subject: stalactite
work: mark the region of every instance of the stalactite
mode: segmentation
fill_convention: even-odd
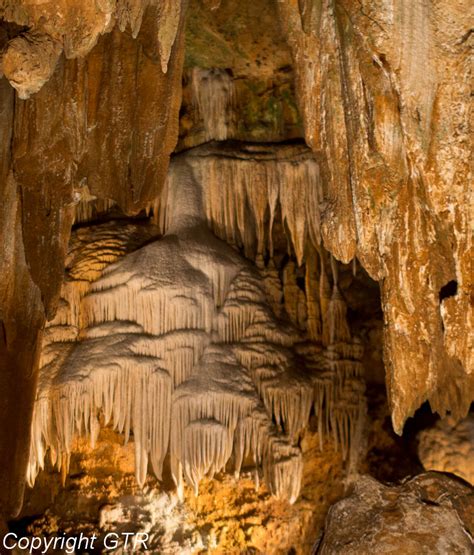
[[[316,342],[321,342],[322,338],[322,333],[321,312],[319,294],[319,276],[317,262],[317,254],[314,249],[309,248],[306,258],[305,288],[307,307],[307,329],[309,338]]]
[[[230,136],[232,123],[234,98],[234,86],[232,78],[225,70],[215,68],[211,69],[204,69],[196,67],[193,68],[191,77],[194,100],[203,122],[205,140],[225,140]]]
[[[180,1],[172,0],[160,0],[157,9],[158,15],[157,20],[158,38],[161,66],[163,73],[167,72],[172,49],[176,39],[179,26],[182,6]]]
[[[305,329],[307,324],[306,301],[304,293],[297,284],[296,267],[295,263],[291,260],[285,265],[283,272],[283,283],[284,303],[287,314],[294,325],[302,329]]]
[[[320,202],[321,188],[319,167],[316,161],[306,148],[300,146],[281,148],[276,155],[247,145],[247,150],[229,152],[224,148],[211,148],[203,147],[194,151],[189,157],[189,163],[193,166],[206,186],[203,191],[203,200],[207,221],[216,235],[232,245],[243,246],[246,257],[262,257],[267,251],[273,255],[272,230],[278,204],[280,208],[282,222],[288,234],[288,240],[297,257],[298,265],[302,264],[307,243],[317,247],[320,243]],[[166,231],[166,205],[170,203],[162,196],[154,209],[155,219]],[[209,112],[219,104],[214,95],[209,92]],[[211,122],[217,119],[209,113],[205,121]],[[207,95],[199,84],[200,95]],[[207,124],[213,127],[217,126],[216,122]],[[298,208],[305,206],[303,212]]]
[[[93,199],[87,200],[82,199],[75,205],[74,218],[74,223],[76,224],[89,222],[110,211],[116,204],[115,202],[109,199]]]
[[[143,0],[140,2],[133,0],[120,0],[117,4],[117,10],[116,15],[119,27],[122,32],[126,30],[127,26],[130,26],[133,38],[136,38],[140,29],[144,13],[151,1],[152,0]]]
[[[273,312],[279,317],[280,317],[282,309],[283,291],[281,282],[278,271],[272,258],[271,258],[266,266],[261,269],[260,270],[266,293],[272,305]]]
[[[330,301],[328,307],[328,323],[330,339],[330,344],[341,342],[350,342],[351,336],[346,317],[347,307],[339,288],[338,283],[338,273],[337,264],[334,258],[331,255],[331,267],[333,279],[333,289]]]
[[[322,333],[322,341],[323,345],[329,345],[331,341],[330,337],[329,306],[331,298],[331,289],[328,276],[326,271],[325,254],[321,249],[318,250],[321,270],[320,272],[319,289],[319,295],[321,311]]]

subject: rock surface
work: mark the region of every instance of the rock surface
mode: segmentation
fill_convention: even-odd
[[[295,99],[294,78],[290,52],[280,28],[273,0],[246,0],[221,2],[218,9],[209,9],[209,3],[202,0],[190,0],[185,35],[185,61],[183,79],[183,100],[180,115],[180,138],[177,149],[189,148],[210,140],[234,139],[257,142],[270,142],[283,141],[303,136],[301,121]]]
[[[470,414],[469,416],[457,423],[451,419],[440,421],[433,427],[422,431],[419,435],[418,455],[425,469],[452,473],[464,479],[474,486],[474,415]]]
[[[21,501],[28,448],[32,401],[36,389],[38,344],[45,319],[54,314],[63,273],[67,244],[74,215],[74,206],[85,194],[116,200],[125,212],[138,213],[159,193],[167,171],[168,159],[177,142],[182,66],[184,56],[183,37],[184,11],[179,11],[179,20],[175,39],[168,38],[167,71],[163,73],[161,57],[164,37],[156,33],[157,26],[169,24],[168,17],[153,1],[133,27],[135,38],[117,28],[101,37],[96,47],[84,60],[61,57],[51,77],[28,101],[15,98],[6,80],[0,82],[0,132],[1,138],[0,179],[1,205],[0,232],[3,248],[0,264],[2,279],[0,286],[0,383],[4,400],[0,406],[0,421],[9,423],[0,429],[0,459],[4,465],[0,477],[0,511],[11,515],[18,511]],[[88,23],[98,22],[81,3],[63,1],[58,7],[56,2],[0,4],[0,16],[21,26],[30,25],[36,33],[40,25],[63,36],[65,51],[69,38],[75,44],[90,33]],[[16,34],[8,44],[4,60],[10,75],[15,74],[14,53],[7,54],[19,41],[30,40],[11,24],[7,34]],[[137,18],[145,3],[123,3],[117,25],[125,30],[132,13]],[[43,82],[47,72],[43,70],[44,59],[40,57],[40,77]],[[38,85],[24,82],[29,89]],[[79,51],[85,55],[90,47]],[[18,59],[23,65],[23,53]],[[94,44],[99,38],[95,32]]]
[[[469,46],[472,39],[469,0],[391,3],[345,0],[278,0],[281,22],[293,55],[297,97],[305,129],[305,137],[325,168],[321,223],[324,245],[338,259],[347,262],[356,256],[372,277],[380,282],[385,323],[384,334],[385,362],[394,429],[400,434],[406,419],[426,400],[443,416],[448,410],[458,419],[466,414],[474,397],[473,312],[469,298],[473,283],[472,260],[472,176],[470,168],[469,109],[470,65]]]
[[[61,46],[47,35],[38,33],[34,34],[30,33],[27,37],[23,36],[18,36],[11,40],[3,57],[2,69],[5,76],[18,92],[19,99],[25,99],[39,91],[43,85],[47,82],[54,72],[58,60],[61,53]]]
[[[444,555],[459,554],[468,555],[473,552],[474,514],[474,490],[444,475],[432,472],[420,475],[398,486],[386,486],[367,476],[360,476],[355,483],[352,494],[331,507],[326,522],[322,539],[314,552],[320,555],[366,555],[370,553],[386,553],[410,555],[431,554]]]
[[[80,531],[89,536],[94,533],[101,539],[107,531],[133,530],[150,532],[152,552],[166,553],[170,555],[188,553],[243,553],[247,550],[255,553],[269,555],[293,552],[298,555],[306,555],[323,524],[326,511],[343,493],[343,464],[341,453],[336,451],[330,438],[324,442],[324,450],[320,450],[318,434],[314,428],[305,435],[301,445],[304,459],[302,493],[299,499],[292,505],[271,496],[263,482],[257,490],[251,469],[245,469],[239,481],[224,473],[214,480],[203,480],[197,498],[190,487],[185,487],[185,503],[179,503],[174,490],[167,461],[163,475],[164,481],[160,486],[154,477],[148,476],[144,491],[137,486],[134,476],[134,441],[124,447],[122,438],[105,427],[101,431],[94,450],[85,439],[76,440],[71,461],[71,471],[63,487],[57,473],[49,468],[39,475],[35,489],[27,489],[22,516],[27,526],[20,530],[22,534],[48,537],[60,533],[71,535]]]

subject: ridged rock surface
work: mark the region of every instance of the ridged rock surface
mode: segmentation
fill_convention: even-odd
[[[344,0],[279,0],[280,18],[293,54],[297,97],[304,123],[306,140],[325,164],[325,189],[321,222],[324,244],[338,259],[347,262],[356,255],[371,276],[380,281],[385,322],[385,360],[394,428],[401,433],[404,422],[426,399],[441,415],[450,410],[455,417],[465,416],[474,397],[473,314],[468,297],[472,286],[472,177],[469,164],[469,44],[471,37],[468,0],[424,2],[401,1],[396,3]]]
[[[386,486],[367,476],[360,477],[355,484],[351,495],[335,504],[329,511],[322,539],[315,551],[319,555],[365,555],[371,553],[402,553],[406,555],[434,554],[438,555],[451,554],[470,555],[474,547],[473,539],[474,525],[474,490],[442,474],[432,472],[420,475],[399,486]]]
[[[0,432],[0,459],[3,465],[0,480],[0,512],[16,513],[22,496],[33,397],[35,393],[38,339],[46,317],[54,314],[64,267],[64,260],[74,212],[73,206],[84,197],[96,196],[117,201],[125,212],[136,213],[158,194],[167,171],[168,159],[177,142],[182,66],[184,55],[183,43],[184,3],[151,2],[87,2],[53,2],[0,2],[0,16],[9,21],[1,38],[5,42],[2,68],[20,94],[16,97],[5,79],[0,80],[0,190],[1,198],[0,237],[2,241],[0,300],[0,385],[2,392],[0,420],[7,423]],[[38,64],[28,55],[25,44],[38,59]],[[62,48],[64,52],[55,65],[53,58]],[[28,101],[19,99],[38,89]],[[28,70],[27,63],[35,65],[35,73]],[[85,55],[96,45],[86,58],[76,58]],[[14,420],[12,414],[22,417]]]

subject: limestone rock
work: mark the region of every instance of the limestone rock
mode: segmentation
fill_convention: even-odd
[[[44,466],[46,448],[50,448],[51,461],[66,473],[68,469],[73,436],[86,433],[94,444],[98,434],[100,414],[127,438],[133,430],[136,452],[136,475],[139,485],[145,484],[149,459],[157,477],[161,479],[164,459],[169,447],[172,474],[179,491],[183,495],[183,475],[198,493],[198,484],[206,474],[210,477],[223,470],[233,454],[235,471],[239,473],[243,460],[250,454],[263,473],[271,491],[294,502],[299,494],[302,467],[300,450],[293,443],[309,419],[313,386],[310,376],[305,384],[294,370],[293,358],[286,351],[295,342],[293,330],[279,325],[266,306],[266,298],[258,278],[232,248],[216,239],[206,228],[200,185],[186,163],[181,160],[175,162],[169,178],[169,227],[163,239],[153,241],[104,269],[104,265],[124,252],[118,246],[120,233],[111,246],[98,241],[96,249],[76,252],[74,272],[77,280],[65,282],[62,303],[54,320],[50,322],[43,346],[38,397],[33,418],[33,430],[28,477],[31,483]],[[105,254],[103,272],[97,264]],[[272,412],[279,427],[272,425]]]
[[[419,435],[418,455],[425,469],[453,473],[474,485],[474,417],[471,413],[469,416],[457,423],[450,418],[445,420],[438,421],[434,427],[422,431]]]
[[[138,213],[157,195],[166,175],[169,156],[176,144],[182,68],[184,54],[183,41],[184,9],[180,11],[178,30],[170,52],[166,75],[162,70],[160,58],[160,42],[157,34],[158,8],[152,3],[144,12],[137,38],[117,29],[101,37],[97,46],[84,60],[60,58],[53,73],[40,90],[26,100],[14,99],[13,90],[3,77],[0,82],[0,134],[2,138],[0,161],[0,189],[2,196],[0,227],[3,249],[0,261],[2,276],[0,287],[0,318],[2,329],[0,336],[0,378],[5,401],[0,406],[0,420],[10,423],[0,431],[0,459],[6,463],[0,478],[0,512],[11,514],[18,510],[22,495],[30,429],[32,402],[36,387],[38,357],[37,346],[46,316],[52,316],[57,306],[78,189],[87,189],[92,196],[118,203],[124,212]],[[18,3],[0,3],[0,16],[21,26],[34,28],[23,36],[17,27],[12,28],[6,53],[6,68],[13,76],[16,67],[9,68],[9,49],[28,39],[29,33],[38,32],[40,19],[48,27],[42,35],[47,50],[56,41],[66,46],[51,30],[56,26],[58,34],[71,37],[64,29],[69,17],[76,18],[79,26],[89,8],[98,9],[105,18],[111,17],[107,2],[88,3],[84,13],[72,2],[29,3],[24,11]],[[36,54],[43,60],[45,48]],[[17,410],[23,416],[16,419]]]
[[[345,0],[295,1],[279,0],[280,20],[293,55],[297,97],[304,123],[306,139],[319,158],[325,185],[322,198],[321,231],[325,246],[337,258],[348,263],[355,255],[373,278],[380,281],[385,323],[384,343],[387,378],[394,429],[400,434],[405,420],[426,400],[443,416],[448,410],[458,419],[466,414],[474,397],[473,350],[473,313],[469,298],[472,282],[472,234],[469,229],[472,218],[469,124],[469,42],[472,38],[469,1],[409,2],[388,3]]]
[[[52,73],[47,71],[49,56],[47,43],[52,43],[70,59],[74,58],[85,57],[97,43],[100,35],[111,32],[115,25],[123,32],[130,30],[133,38],[137,38],[147,10],[156,12],[157,38],[160,45],[161,70],[166,73],[173,46],[179,33],[185,2],[165,0],[120,0],[116,2],[109,0],[99,0],[92,2],[84,2],[80,0],[52,0],[26,1],[21,0],[16,2],[0,1],[0,18],[31,30],[12,40],[9,49],[21,50],[21,56],[9,54],[8,78],[16,88],[21,73],[24,81],[29,68],[33,73],[28,76],[31,81],[42,68],[42,79],[35,79],[35,87],[22,87],[21,92],[24,98],[40,89]],[[36,38],[38,34],[43,37],[40,42]]]
[[[2,61],[2,69],[5,76],[17,91],[19,98],[24,99],[28,98],[31,94],[36,93],[49,79],[53,73],[62,50],[61,45],[47,35],[34,33],[29,33],[15,38],[9,43]]]
[[[474,528],[474,490],[442,474],[430,472],[420,475],[398,486],[386,486],[367,476],[362,476],[355,482],[352,494],[331,507],[326,522],[323,537],[315,552],[319,555],[366,555],[370,553],[402,553],[406,555],[435,554],[439,555],[454,554],[470,555],[474,548],[473,538]]]
[[[39,477],[34,489],[27,489],[21,518],[28,522],[28,534],[43,537],[56,533],[58,529],[71,536],[80,528],[86,536],[98,535],[96,547],[100,548],[101,541],[107,532],[142,531],[150,534],[149,550],[170,555],[185,553],[191,547],[193,552],[205,550],[236,554],[248,551],[268,555],[293,552],[297,555],[309,555],[317,531],[323,525],[328,507],[339,499],[343,491],[343,467],[341,453],[336,452],[330,439],[324,442],[324,450],[320,451],[318,434],[314,431],[306,434],[301,445],[304,463],[302,493],[297,502],[291,505],[270,495],[263,483],[256,489],[251,468],[247,466],[237,481],[232,475],[222,475],[216,480],[205,480],[201,483],[199,496],[195,497],[190,487],[185,489],[185,503],[178,503],[176,495],[170,492],[169,467],[164,472],[164,491],[150,476],[143,490],[139,488],[133,477],[134,465],[134,441],[123,446],[123,438],[104,427],[100,433],[96,446],[93,450],[86,439],[76,440],[71,462],[71,473],[63,487],[58,475],[49,468]]]

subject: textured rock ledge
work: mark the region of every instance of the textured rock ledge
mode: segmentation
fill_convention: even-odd
[[[398,486],[386,486],[367,476],[361,476],[354,482],[352,494],[337,503],[330,509],[321,541],[314,552],[320,555],[365,555],[369,553],[402,553],[406,555],[434,554],[439,555],[451,554],[470,555],[474,548],[473,536],[474,532],[474,489],[442,474],[431,472],[416,477]]]

